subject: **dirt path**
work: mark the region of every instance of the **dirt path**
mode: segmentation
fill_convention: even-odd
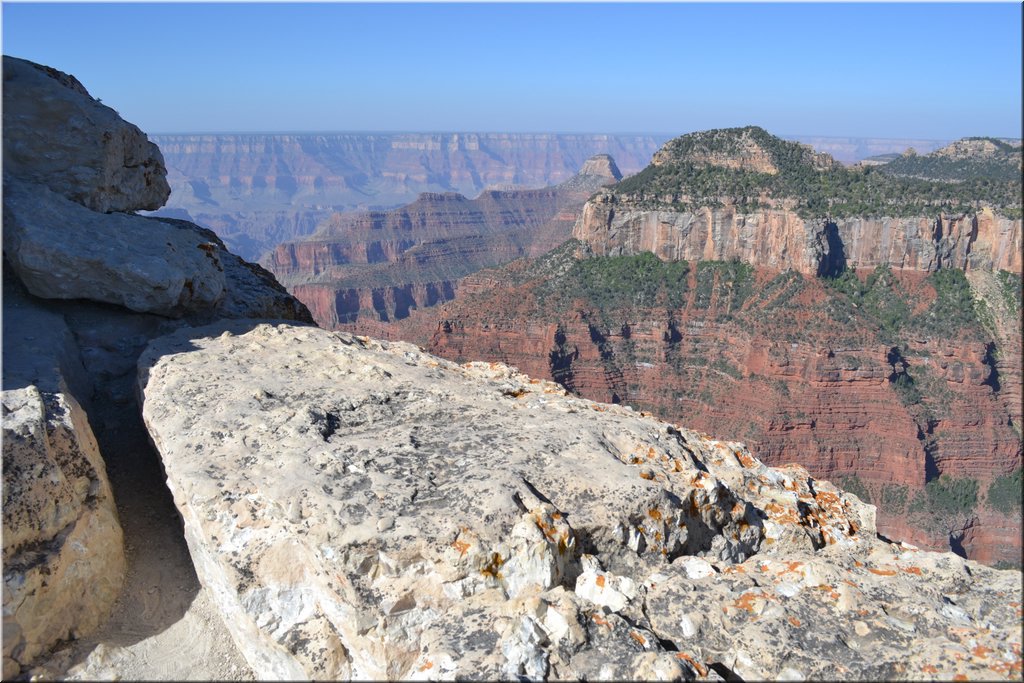
[[[109,620],[95,633],[72,643],[29,673],[47,679],[94,680],[254,680],[253,673],[233,643],[211,599],[199,583],[184,538],[182,524],[164,479],[158,456],[150,444],[136,406],[109,400],[110,396],[96,396],[89,416],[105,459],[125,537],[127,564],[126,584]]]

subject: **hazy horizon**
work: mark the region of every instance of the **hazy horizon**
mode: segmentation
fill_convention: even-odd
[[[792,4],[610,3],[3,3],[3,52],[74,74],[90,92],[150,134],[255,134],[503,132],[533,133],[679,135],[694,131],[756,124],[779,136],[952,140],[970,136],[1021,138],[1021,5],[1017,3],[796,3]]]

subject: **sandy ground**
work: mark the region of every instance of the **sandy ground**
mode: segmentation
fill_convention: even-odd
[[[251,680],[255,677],[229,635],[209,595],[199,584],[184,538],[181,522],[164,479],[157,455],[151,447],[140,420],[125,420],[119,409],[95,407],[93,427],[106,461],[126,539],[127,575],[124,589],[108,621],[95,633],[69,644],[30,672],[30,677],[48,680]]]

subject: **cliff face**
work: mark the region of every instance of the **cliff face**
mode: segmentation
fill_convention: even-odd
[[[334,212],[382,209],[408,204],[423,192],[453,192],[473,197],[490,188],[538,188],[558,184],[571,178],[588,158],[601,153],[613,155],[626,174],[642,169],[665,138],[653,136],[473,133],[425,134],[350,134],[316,135],[164,135],[152,137],[164,153],[172,194],[167,207],[188,212],[192,219],[218,232],[230,247],[245,258],[256,259],[280,243],[310,235],[315,226]]]
[[[571,245],[532,264],[521,262],[466,278],[456,300],[431,311],[419,311],[397,325],[357,324],[346,329],[415,342],[446,358],[500,360],[533,375],[554,379],[576,393],[597,400],[626,404],[753,444],[770,464],[799,461],[817,476],[860,483],[864,495],[879,505],[879,531],[936,549],[950,547],[987,562],[1019,562],[1020,540],[1006,529],[1020,529],[1013,513],[993,511],[983,499],[991,482],[1021,466],[1020,415],[1019,309],[1009,310],[991,272],[971,272],[971,291],[985,306],[999,331],[993,336],[976,319],[939,333],[932,331],[948,293],[931,275],[908,270],[877,278],[868,297],[854,302],[821,279],[731,263],[690,265],[666,286],[657,285],[659,274],[681,266],[638,257],[593,258],[573,263]],[[927,516],[927,485],[943,476],[977,480],[976,503]],[[880,329],[873,297],[885,298],[907,318],[905,332]],[[634,282],[624,273],[622,264],[638,263]],[[613,277],[620,295],[602,288]],[[914,496],[923,496],[914,510],[908,509]]]
[[[933,271],[943,267],[1022,272],[1022,223],[984,210],[973,215],[907,218],[846,218],[833,221],[806,219],[787,209],[767,209],[744,214],[731,207],[683,212],[641,209],[610,193],[604,193],[587,202],[581,220],[574,226],[573,237],[587,243],[597,255],[631,255],[649,251],[666,260],[740,260],[754,265],[783,270],[788,268],[810,275],[830,273],[843,267],[872,269],[883,264],[906,270]]]
[[[605,154],[588,159],[576,176],[559,185],[538,190],[486,191],[471,200],[455,193],[423,193],[415,202],[399,209],[352,214],[336,214],[324,222],[312,238],[279,245],[266,262],[269,269],[301,300],[309,306],[319,324],[329,326],[369,318],[387,321],[404,318],[413,310],[453,299],[462,278],[477,270],[525,256],[540,255],[566,240],[582,205],[595,190],[622,178],[613,160]]]

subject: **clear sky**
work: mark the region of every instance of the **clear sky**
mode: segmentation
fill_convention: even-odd
[[[925,4],[554,3],[550,4],[397,3],[119,3],[3,3],[3,52],[71,72],[96,96],[148,132],[350,131],[683,132],[756,123],[777,134],[952,139],[970,135],[1022,136],[1021,3]]]

